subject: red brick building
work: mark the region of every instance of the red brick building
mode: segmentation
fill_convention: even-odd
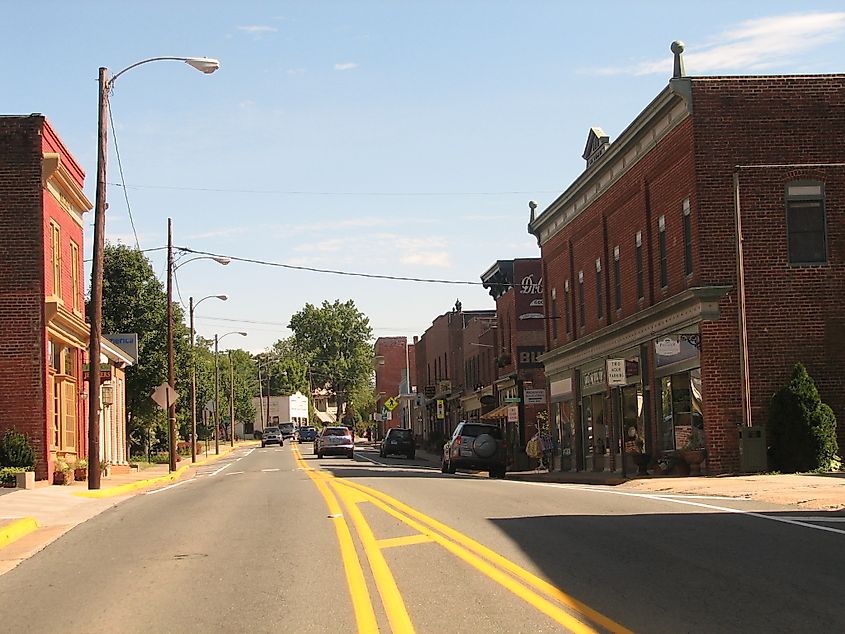
[[[82,245],[83,241],[83,216],[92,206],[83,193],[84,173],[43,116],[35,114],[27,116],[0,116],[0,333],[0,432],[11,427],[28,435],[37,452],[36,479],[51,478],[57,457],[72,461],[87,454],[86,420],[84,404],[83,361],[90,330],[84,318]]]
[[[538,414],[547,410],[546,393],[546,379],[540,359],[545,350],[545,317],[542,263],[540,257],[510,260],[499,260],[481,276],[482,282],[496,302],[496,329],[497,375],[494,380],[495,409],[482,415],[482,420],[499,422],[505,429],[510,448],[510,458],[516,469],[529,466],[525,454],[526,443],[538,432]]]
[[[466,413],[462,408],[462,398],[467,395],[467,375],[465,371],[465,359],[464,332],[475,319],[488,320],[495,317],[495,311],[489,310],[463,311],[459,300],[452,310],[437,317],[416,344],[416,364],[418,391],[423,397],[418,414],[422,438],[436,445],[451,434],[458,422],[466,417]],[[474,385],[469,387],[470,391],[474,390]]]
[[[376,411],[379,416],[379,433],[382,438],[387,430],[394,427],[411,427],[411,415],[413,404],[410,397],[416,385],[415,344],[408,344],[407,337],[379,337],[374,344],[374,354],[378,362],[375,373]],[[384,405],[391,397],[399,403],[392,411]],[[410,382],[406,382],[405,376],[410,372]]]
[[[529,222],[541,248],[549,318],[545,333],[549,352],[542,357],[550,383],[553,419],[560,427],[565,469],[620,470],[622,453],[644,451],[654,458],[697,443],[706,446],[708,472],[732,472],[740,469],[740,426],[764,427],[772,394],[788,381],[793,364],[803,361],[838,418],[840,447],[845,435],[845,189],[845,76],[682,77],[678,74],[612,144],[599,128],[591,129],[584,155],[588,168],[549,206]]]

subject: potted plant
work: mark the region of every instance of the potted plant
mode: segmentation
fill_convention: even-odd
[[[55,467],[53,483],[60,485],[70,485],[73,481],[73,473],[71,467],[66,461],[60,459],[56,461]]]
[[[77,461],[74,466],[74,481],[83,481],[87,480],[88,472],[88,464],[86,459],[82,458]]]
[[[690,475],[700,475],[702,462],[706,459],[706,450],[704,444],[704,437],[702,431],[694,426],[691,433],[687,441],[680,451],[680,457],[690,466]]]
[[[100,462],[100,469],[102,477],[110,477],[110,468],[111,466],[108,460],[104,460]]]

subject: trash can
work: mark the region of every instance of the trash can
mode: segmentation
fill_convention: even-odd
[[[767,449],[765,431],[765,426],[740,426],[739,431],[740,467],[741,472],[748,473],[762,472],[767,470]]]

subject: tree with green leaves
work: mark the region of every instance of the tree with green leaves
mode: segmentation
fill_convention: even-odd
[[[768,430],[773,467],[783,472],[794,472],[820,470],[827,471],[837,467],[839,462],[836,435],[836,418],[831,408],[822,402],[817,387],[802,363],[794,365],[791,381],[774,395],[769,412]]]
[[[126,391],[127,431],[135,450],[148,443],[154,446],[166,444],[166,417],[149,397],[155,388],[166,380],[168,344],[167,337],[167,297],[162,282],[157,279],[151,263],[142,252],[124,245],[106,244],[104,252],[102,328],[104,333],[133,332],[138,334],[138,360],[126,369]],[[174,346],[177,372],[175,389],[184,396],[189,393],[190,378],[188,329],[183,324],[183,312],[180,306],[174,304]],[[186,397],[178,402],[177,419],[190,418],[190,404]]]
[[[373,369],[372,333],[368,318],[359,311],[352,300],[344,302],[336,300],[332,303],[326,300],[319,307],[309,304],[292,316],[289,327],[294,333],[289,344],[295,357],[305,362],[310,370],[314,386],[332,390],[337,396],[337,413],[338,421],[346,413],[347,419],[354,420],[354,399],[361,396],[361,390],[369,389]],[[350,402],[350,408],[343,407]]]

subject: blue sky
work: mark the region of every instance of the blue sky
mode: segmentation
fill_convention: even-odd
[[[207,76],[177,62],[150,63],[117,79],[110,103],[135,232],[120,185],[108,189],[107,239],[152,249],[166,245],[166,218],[173,217],[174,244],[202,251],[293,265],[371,274],[474,282],[498,259],[540,256],[535,239],[526,232],[529,199],[544,208],[584,170],[582,153],[590,126],[602,127],[613,140],[667,83],[672,70],[671,41],[684,40],[688,75],[842,73],[845,56],[845,9],[841,2],[495,2],[157,2],[5,2],[0,30],[0,111],[7,114],[45,113],[88,174],[86,193],[94,200],[98,66],[115,73],[138,60],[156,56],[206,56],[220,59],[221,70]],[[351,298],[369,318],[376,336],[418,336],[460,297],[464,309],[490,309],[494,302],[480,286],[433,284],[346,277],[235,262],[225,267],[201,259],[176,271],[180,299],[226,293],[228,301],[207,300],[197,311],[197,332],[206,337],[242,329],[249,338],[229,337],[225,343],[258,352],[286,335],[289,318],[307,302]],[[122,183],[111,130],[108,183]],[[148,253],[163,280],[165,261],[162,250]]]

